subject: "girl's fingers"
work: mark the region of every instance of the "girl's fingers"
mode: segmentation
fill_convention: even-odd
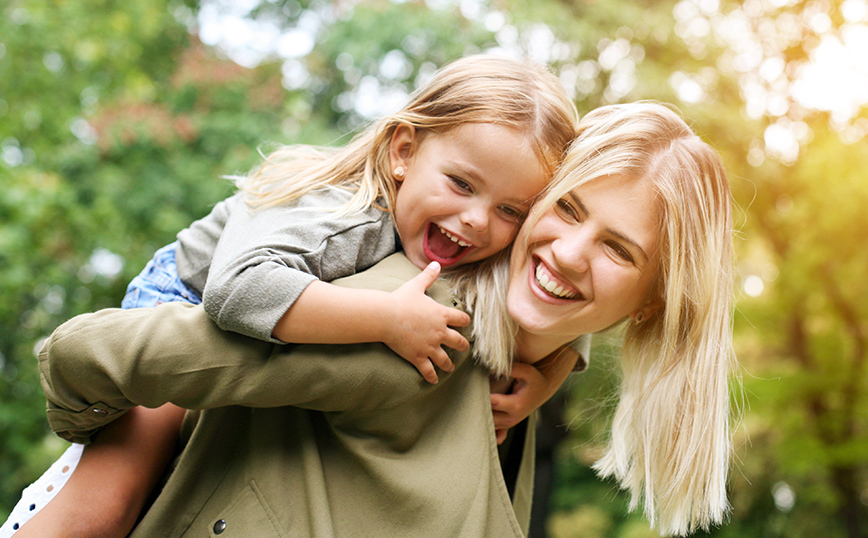
[[[465,327],[470,324],[471,320],[470,316],[466,313],[460,310],[452,308],[449,308],[446,318],[447,318],[447,325],[454,327]]]
[[[467,351],[470,347],[468,340],[458,332],[450,329],[447,333],[443,340],[442,345],[458,351]]]
[[[435,282],[440,273],[440,265],[436,262],[431,262],[420,274],[414,277],[402,286],[406,286],[413,287],[419,290],[423,293]]]
[[[454,369],[454,365],[451,360],[447,354],[442,348],[439,348],[433,352],[429,358],[431,362],[443,371],[450,372]]]
[[[432,361],[427,358],[421,358],[413,361],[410,361],[428,383],[435,384],[439,381],[439,379],[433,364]]]

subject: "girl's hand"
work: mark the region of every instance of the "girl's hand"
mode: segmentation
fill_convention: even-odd
[[[521,422],[552,397],[573,369],[578,359],[578,353],[568,347],[563,347],[534,365],[514,361],[511,376],[514,380],[510,393],[504,394],[491,394],[491,399],[497,443],[501,443],[505,440],[508,429]]]
[[[470,316],[460,310],[444,306],[425,295],[425,291],[432,285],[440,273],[440,265],[433,261],[418,275],[391,293],[394,303],[394,320],[383,342],[396,353],[415,366],[425,380],[432,384],[438,381],[435,366],[446,372],[452,371],[454,366],[442,346],[446,346],[462,352],[469,349],[469,344],[465,337],[451,327],[466,327],[470,322]]]

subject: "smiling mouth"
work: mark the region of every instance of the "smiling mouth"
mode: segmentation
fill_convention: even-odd
[[[425,237],[423,247],[426,256],[432,261],[436,261],[445,267],[456,263],[473,251],[475,247],[439,226],[429,222]]]
[[[568,289],[554,280],[554,276],[549,274],[541,260],[536,260],[536,264],[534,274],[535,281],[539,288],[550,296],[558,299],[573,300],[578,300],[585,298],[580,292]]]

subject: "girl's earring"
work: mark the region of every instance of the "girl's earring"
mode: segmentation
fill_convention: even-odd
[[[634,324],[638,324],[642,323],[645,319],[645,316],[643,312],[639,312],[633,317]]]
[[[405,168],[401,166],[397,166],[394,171],[394,175],[398,178],[403,178],[405,174]]]

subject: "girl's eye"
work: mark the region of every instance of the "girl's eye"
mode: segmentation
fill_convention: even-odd
[[[515,222],[520,224],[524,221],[526,216],[526,212],[520,209],[514,207],[508,206],[499,206],[499,210],[504,217]]]
[[[563,219],[568,220],[579,221],[579,215],[574,206],[566,199],[562,198],[556,202],[556,211]]]
[[[472,192],[472,189],[469,183],[457,177],[453,176],[449,176],[450,181],[452,182],[455,187],[462,191],[468,192]]]
[[[632,264],[635,260],[628,250],[624,248],[621,244],[613,241],[610,241],[606,243],[616,256],[627,262]]]

